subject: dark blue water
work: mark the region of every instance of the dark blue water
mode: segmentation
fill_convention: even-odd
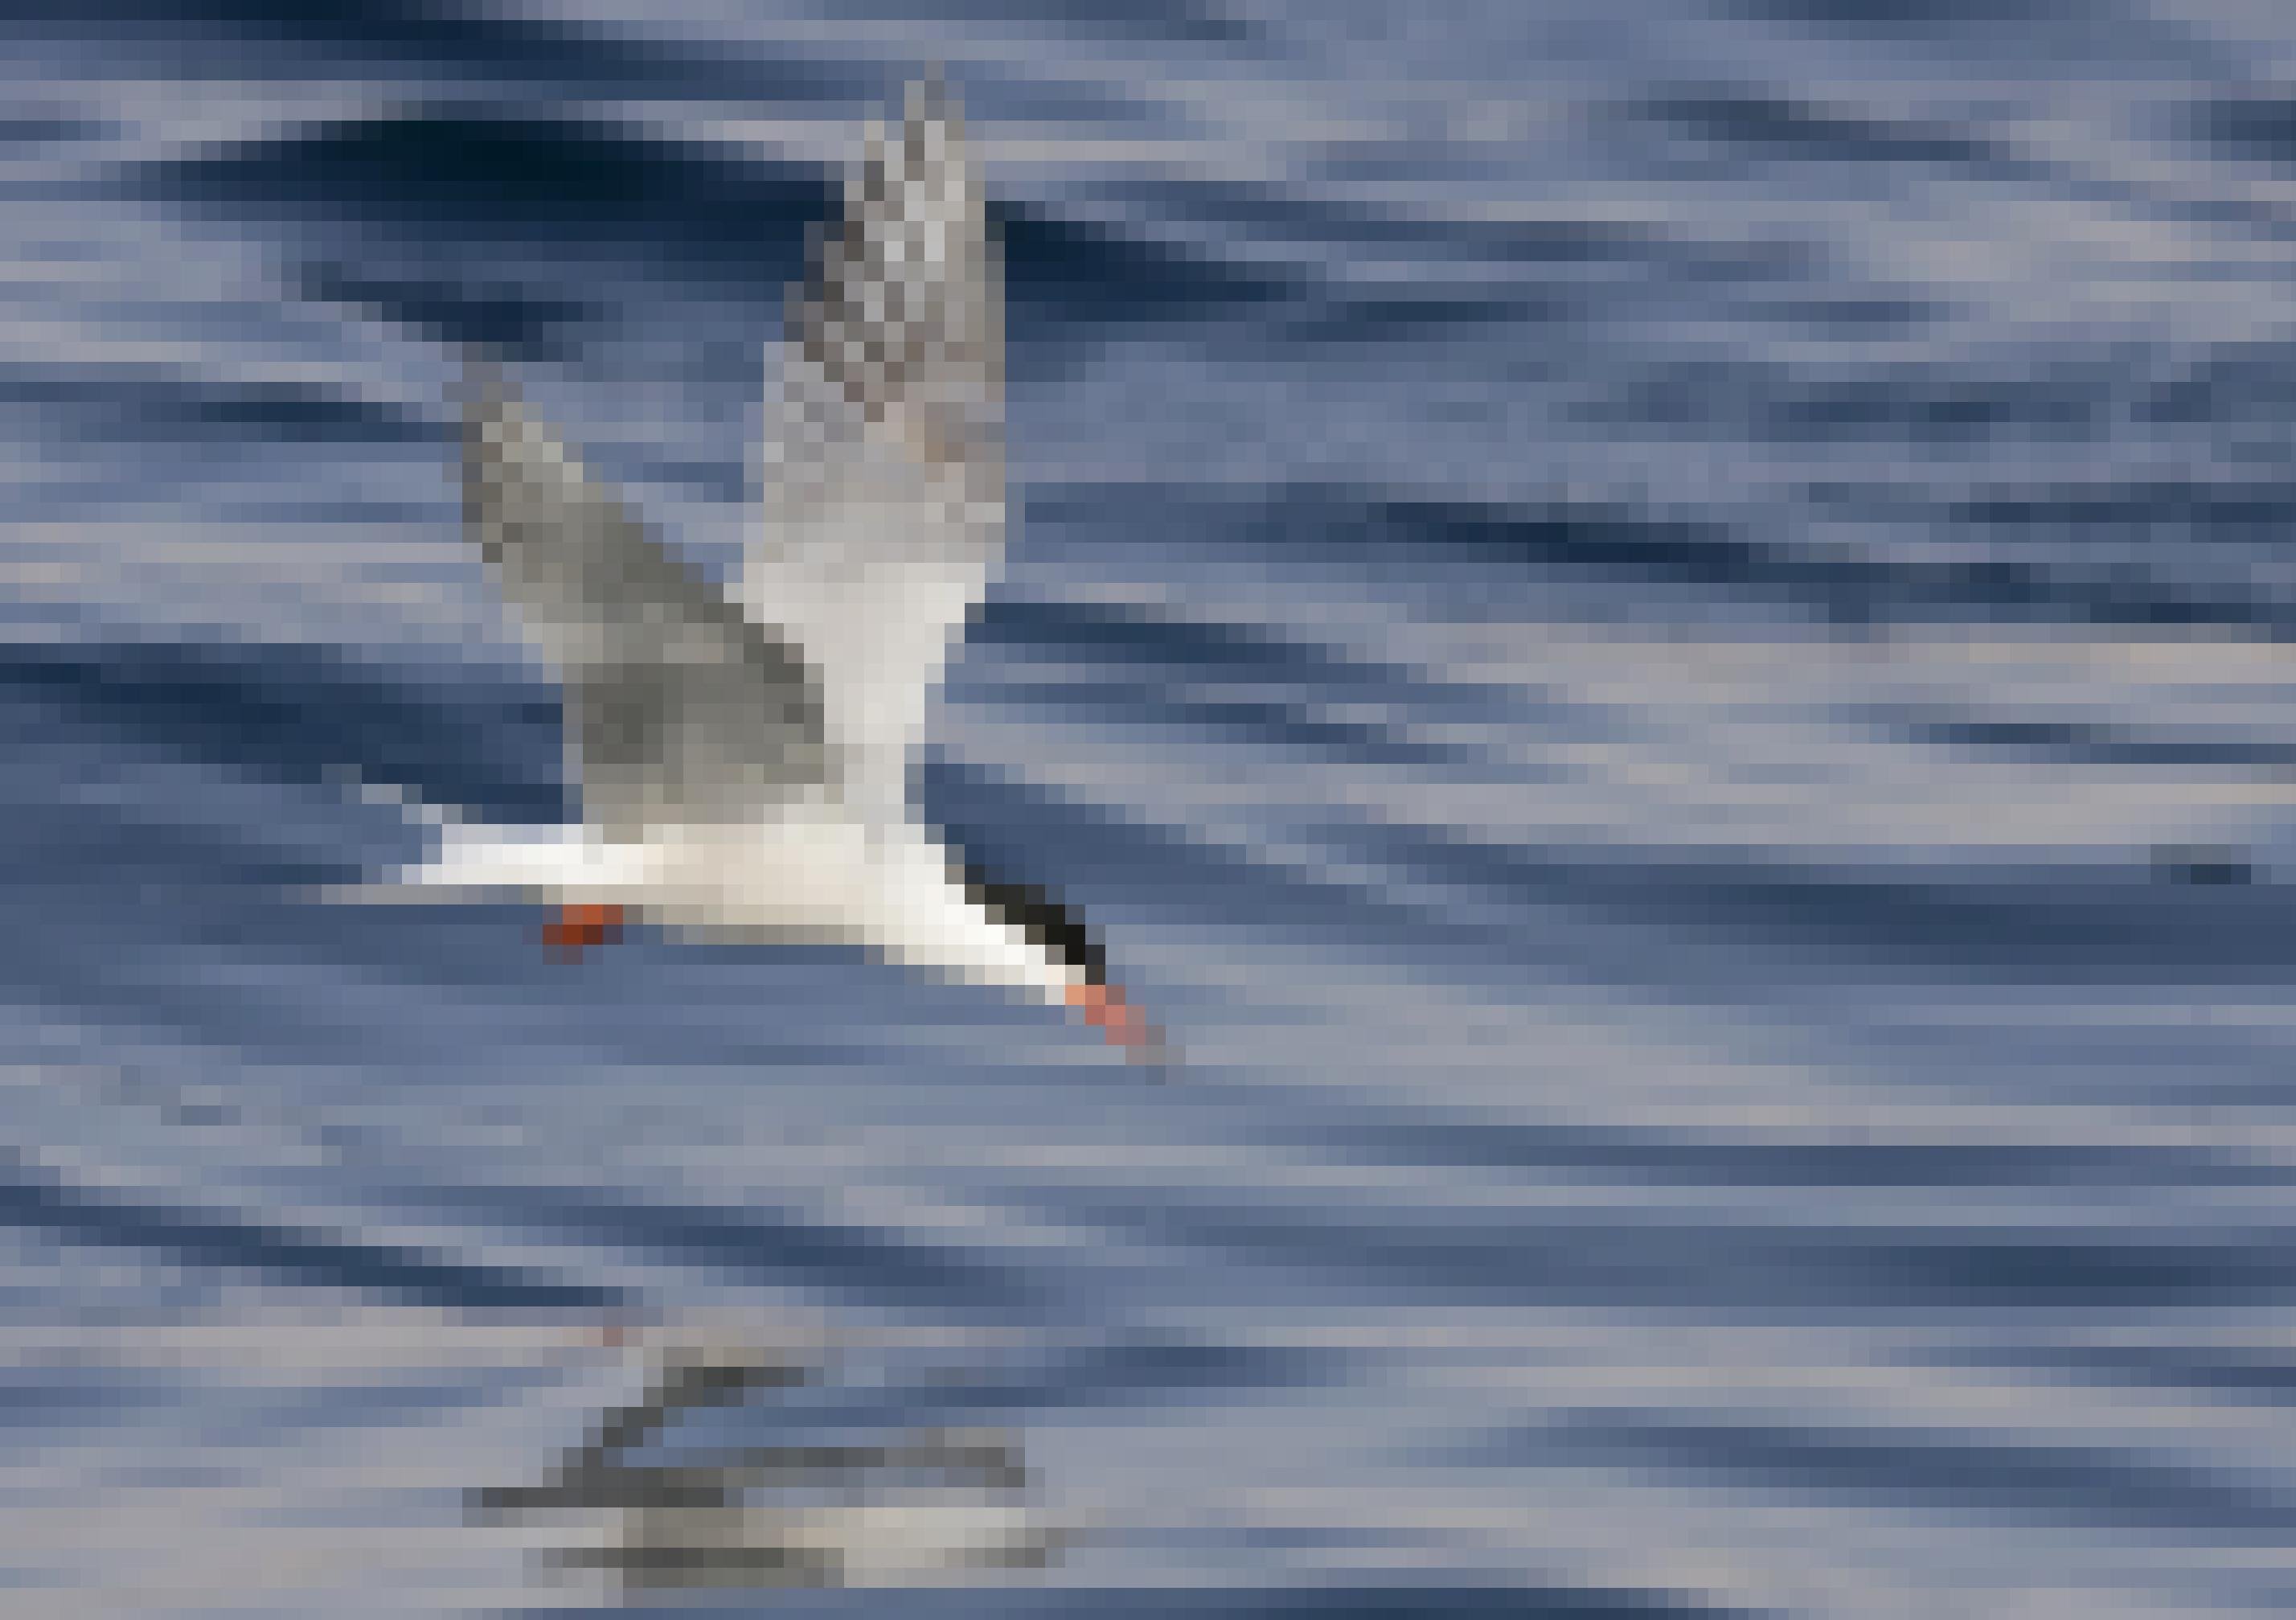
[[[2296,14],[2244,0],[1471,4],[425,5],[86,1],[0,21],[0,1583],[11,1616],[771,1612],[840,1616],[2172,1616],[2296,1613],[2296,1016],[2295,735]],[[783,293],[865,122],[936,61],[961,92],[988,169],[1008,267],[1014,547],[934,720],[925,807],[987,861],[1078,902],[1189,1057],[1178,1083],[1151,1086],[1056,1018],[840,953],[713,949],[646,935],[567,964],[519,908],[344,909],[308,893],[414,852],[382,785],[505,820],[564,814],[556,695],[459,537],[451,394],[457,344],[484,343],[673,542],[715,568],[738,546]]]

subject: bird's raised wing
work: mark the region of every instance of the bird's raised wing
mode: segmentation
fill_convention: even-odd
[[[865,813],[900,813],[909,753],[922,729],[929,693],[1003,551],[1004,517],[1002,439],[1002,285],[978,179],[956,112],[938,84],[912,86],[898,129],[872,129],[863,160],[847,182],[845,216],[819,240],[808,281],[793,289],[783,350],[780,408],[772,413],[762,460],[763,498],[738,591],[746,611],[801,645],[822,678],[829,737],[849,802]]]
[[[654,540],[615,498],[588,479],[577,456],[544,428],[495,376],[475,367],[467,385],[463,483],[466,528],[496,571],[504,596],[563,679],[570,762],[580,783],[585,821],[618,838],[635,838],[657,825],[747,823],[825,781],[830,769],[818,689],[798,650],[747,618],[731,601]]]

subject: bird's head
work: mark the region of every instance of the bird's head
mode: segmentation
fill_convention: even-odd
[[[1071,910],[1037,886],[996,881],[976,868],[965,867],[960,878],[966,902],[1007,933],[1018,933],[1026,942],[1037,981],[1030,988],[1075,1010],[1112,1046],[1134,1061],[1167,1065],[1171,1053],[1161,1032],[1107,975],[1105,958],[1098,942]]]

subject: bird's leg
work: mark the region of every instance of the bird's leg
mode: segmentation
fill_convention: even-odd
[[[542,933],[545,945],[551,952],[570,960],[578,958],[585,948],[612,942],[619,936],[623,917],[622,908],[615,905],[572,904],[559,907],[555,920],[545,924]]]

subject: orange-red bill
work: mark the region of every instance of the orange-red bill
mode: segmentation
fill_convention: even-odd
[[[1134,1054],[1147,1054],[1161,1044],[1160,1036],[1137,1008],[1126,999],[1121,991],[1113,986],[1087,983],[1071,984],[1066,993],[1067,1004],[1080,1010],[1088,1024],[1100,1030],[1110,1045]]]
[[[578,955],[583,949],[611,942],[619,937],[624,914],[619,906],[583,904],[561,906],[555,919],[543,925],[543,943],[554,951]]]

